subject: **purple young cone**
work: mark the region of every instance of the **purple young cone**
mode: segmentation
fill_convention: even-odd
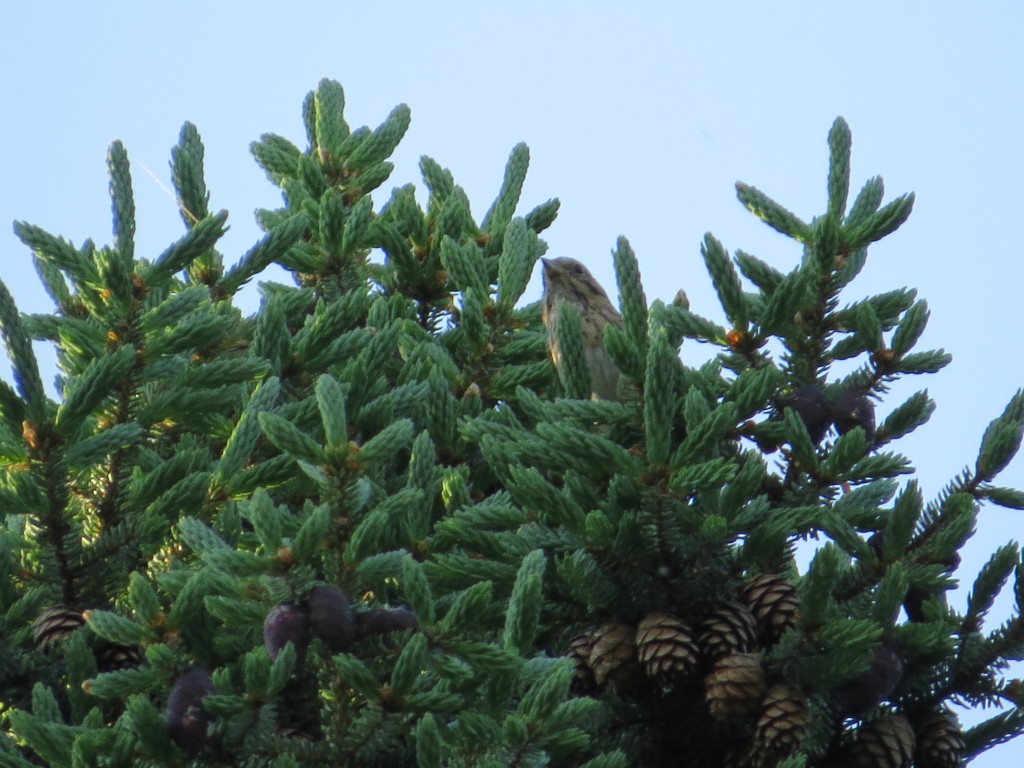
[[[293,644],[296,654],[296,670],[304,663],[310,640],[309,619],[307,612],[301,607],[291,603],[284,603],[276,606],[268,613],[264,623],[264,645],[271,659],[275,660],[280,652],[290,640]]]
[[[337,587],[328,585],[315,587],[310,593],[307,603],[310,626],[314,635],[321,639],[332,653],[347,651],[354,641],[355,633],[352,611],[348,595]]]
[[[418,627],[418,619],[415,613],[407,608],[401,607],[392,609],[372,608],[358,614],[356,618],[358,634],[362,636],[395,632]]]
[[[200,667],[192,667],[189,671],[177,679],[173,686],[167,701],[166,716],[170,738],[190,757],[195,757],[207,742],[207,730],[211,717],[203,706],[203,699],[215,691],[212,680],[208,672]]]
[[[830,410],[824,391],[818,383],[810,383],[797,388],[789,397],[782,401],[781,406],[792,408],[803,422],[812,441],[816,446],[823,439],[828,429],[830,420]]]
[[[832,411],[832,419],[837,431],[841,435],[845,434],[858,426],[863,428],[869,443],[873,442],[876,430],[875,411],[872,401],[864,390],[857,388],[853,388],[842,393],[833,406]]]

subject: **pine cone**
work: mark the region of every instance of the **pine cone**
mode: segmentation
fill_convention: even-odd
[[[114,642],[108,642],[95,650],[94,654],[99,672],[110,672],[138,668],[143,662],[143,655],[141,649],[137,646]]]
[[[598,688],[621,692],[636,685],[639,668],[636,652],[636,629],[628,624],[610,620],[591,633],[592,645],[588,661]]]
[[[195,757],[208,742],[208,726],[212,719],[203,705],[203,698],[216,692],[212,680],[206,670],[199,667],[192,667],[189,671],[176,680],[168,698],[166,713],[169,736],[190,757]]]
[[[360,638],[370,635],[384,634],[414,629],[419,626],[416,613],[407,608],[399,607],[394,609],[380,608],[371,608],[356,614],[355,619],[356,636]]]
[[[958,768],[961,764],[966,746],[959,724],[954,714],[944,709],[930,714],[916,724],[915,730],[917,741],[917,747],[914,754],[914,764],[916,768]]]
[[[699,649],[695,641],[690,626],[679,618],[664,613],[652,613],[645,617],[638,626],[636,636],[637,656],[648,677],[659,680],[685,677],[695,672],[699,659]]]
[[[706,697],[711,715],[720,720],[728,720],[752,717],[758,713],[766,687],[765,677],[761,662],[762,658],[760,653],[740,653],[726,656],[717,662],[705,680]]]
[[[349,650],[355,638],[354,618],[349,599],[345,592],[333,585],[323,585],[312,588],[306,604],[309,620],[309,626],[313,634],[319,637],[332,654]]]
[[[728,602],[718,606],[709,614],[702,624],[698,638],[698,642],[706,659],[713,663],[728,655],[754,651],[756,646],[757,628],[756,620],[748,607],[740,603]]]
[[[575,667],[574,677],[571,686],[572,693],[584,695],[594,692],[597,688],[592,669],[589,664],[589,660],[593,647],[593,637],[589,634],[578,636],[571,641],[567,656],[572,659]]]
[[[735,741],[727,747],[723,759],[723,768],[754,768],[754,764],[755,756],[752,750],[752,745],[747,739],[740,741]]]
[[[832,419],[838,433],[843,435],[857,427],[863,428],[869,443],[873,441],[876,429],[875,409],[866,391],[860,388],[853,388],[842,393],[832,407]]]
[[[72,632],[85,624],[85,620],[81,612],[62,605],[56,605],[42,609],[33,624],[33,632],[35,641],[42,651],[47,651],[53,648],[55,643],[62,641]]]
[[[833,695],[833,701],[839,714],[850,716],[856,716],[866,712],[879,704],[890,696],[903,676],[904,664],[902,658],[890,644],[883,644],[876,647],[873,652],[873,658],[867,670],[837,687]]]
[[[892,714],[864,723],[858,730],[856,740],[850,750],[851,763],[856,768],[909,768],[915,748],[915,738],[913,730],[905,716],[897,714]]]
[[[744,586],[740,593],[740,599],[752,611],[757,623],[760,641],[767,646],[777,642],[786,629],[796,624],[799,604],[795,587],[782,577],[776,574],[765,573],[755,577]]]
[[[309,615],[305,609],[291,603],[284,603],[273,607],[264,620],[264,645],[271,659],[275,660],[280,652],[290,641],[293,645],[296,656],[295,668],[299,669],[303,666],[310,642]]]
[[[830,407],[822,387],[818,383],[804,384],[787,397],[779,401],[780,408],[791,407],[803,422],[814,445],[820,443],[828,429],[831,418]]]
[[[804,695],[799,691],[785,684],[776,684],[769,688],[761,703],[761,711],[755,726],[754,745],[752,752],[754,757],[754,765],[758,768],[769,768],[795,752],[799,748],[809,729],[811,718]]]

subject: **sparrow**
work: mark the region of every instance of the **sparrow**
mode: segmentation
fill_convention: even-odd
[[[581,321],[585,358],[590,372],[592,399],[616,400],[620,373],[604,346],[604,327],[610,323],[622,328],[622,317],[613,305],[605,291],[583,264],[572,258],[563,257],[554,259],[542,259],[544,289],[542,303],[542,319],[547,331],[549,355],[557,370],[561,361],[557,332],[559,304],[566,301],[577,309]]]

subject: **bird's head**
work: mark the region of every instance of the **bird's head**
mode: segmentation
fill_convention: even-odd
[[[580,262],[570,257],[561,257],[553,259],[542,259],[544,288],[547,295],[579,305],[589,304],[602,297],[607,301],[607,294],[585,266]]]

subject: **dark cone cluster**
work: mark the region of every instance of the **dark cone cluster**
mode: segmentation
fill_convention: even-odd
[[[657,680],[668,680],[689,676],[695,671],[699,663],[700,651],[689,625],[682,620],[669,614],[654,613],[648,615],[639,623],[636,633],[636,650],[638,659],[648,677]]]
[[[739,595],[741,601],[750,609],[756,620],[759,638],[764,645],[771,645],[777,642],[785,630],[796,624],[799,605],[796,588],[780,575],[767,573],[756,576],[744,586]]]
[[[761,664],[762,658],[760,653],[739,653],[726,656],[719,660],[705,680],[706,699],[711,713],[717,720],[732,720],[753,717],[758,713],[766,687],[765,675]]]
[[[33,624],[33,636],[38,647],[44,651],[52,650],[56,644],[62,641],[71,633],[86,623],[81,611],[75,610],[62,605],[56,605],[42,609]]]
[[[805,697],[800,691],[785,684],[776,684],[769,688],[762,699],[760,713],[756,723],[752,753],[753,765],[757,768],[771,768],[779,762],[797,751],[807,734],[811,721],[811,717]]]
[[[905,716],[897,714],[891,714],[884,717],[864,723],[857,732],[857,738],[850,750],[851,765],[857,768],[909,768],[915,749],[915,734]]]
[[[418,628],[418,619],[415,613],[407,608],[371,608],[357,614],[353,611],[350,599],[342,589],[332,585],[320,585],[312,589],[303,604],[282,603],[272,608],[265,618],[263,631],[264,645],[271,659],[276,659],[281,650],[291,641],[296,651],[296,668],[303,666],[311,641],[317,637],[331,654],[349,651],[357,639]]]
[[[698,643],[705,659],[713,663],[726,656],[739,653],[748,653],[756,649],[757,623],[753,614],[746,605],[734,602],[721,603],[706,617],[700,628]]]
[[[636,686],[639,667],[636,652],[636,629],[632,625],[617,621],[609,621],[599,627],[591,633],[592,644],[588,662],[596,684],[600,689],[620,692]]]
[[[959,768],[966,748],[962,731],[954,715],[946,709],[929,714],[914,725],[917,743],[914,755],[914,768]]]
[[[289,643],[293,646],[297,659],[292,673],[298,673],[309,655],[310,646],[317,650],[316,640],[324,647],[317,653],[333,655],[361,651],[356,643],[372,636],[385,636],[418,628],[419,622],[416,613],[407,608],[371,608],[356,612],[346,592],[334,585],[320,585],[312,588],[302,602],[284,602],[273,607],[264,618],[263,633],[264,647],[269,657],[276,661]],[[306,674],[289,686],[287,702],[279,711],[283,719],[273,737],[290,741],[289,751],[297,743],[316,740],[307,726],[317,719],[314,710],[315,700],[300,694],[311,676]],[[196,717],[184,717],[179,742],[193,757],[205,742],[205,722],[200,716],[202,707],[193,705],[191,711]],[[379,651],[390,642],[401,643],[401,635],[378,643],[375,649]],[[173,723],[171,703],[182,699],[182,694],[168,703],[168,721]],[[197,748],[184,746],[199,743]]]

